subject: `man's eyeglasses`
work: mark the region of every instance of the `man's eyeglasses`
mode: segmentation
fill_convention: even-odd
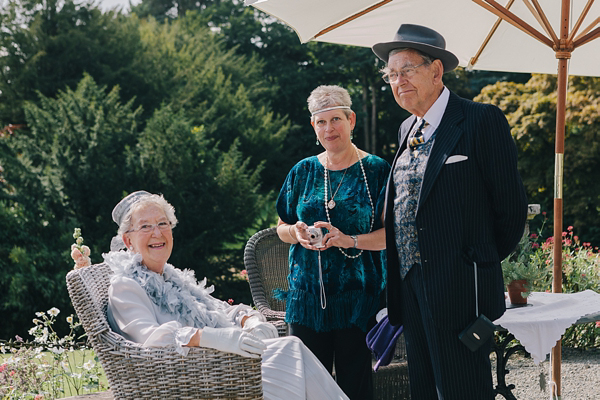
[[[140,231],[144,233],[149,233],[154,231],[155,227],[158,227],[160,231],[167,231],[171,229],[171,223],[169,222],[160,222],[156,224],[144,224],[142,225],[138,228],[127,231],[127,233],[138,231]]]
[[[426,61],[418,65],[403,68],[398,71],[391,71],[387,73],[382,76],[383,80],[387,83],[395,83],[401,75],[405,79],[411,79],[415,74],[417,68],[426,64]]]

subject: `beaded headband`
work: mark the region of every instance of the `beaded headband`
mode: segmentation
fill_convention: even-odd
[[[331,107],[319,110],[316,111],[311,113],[311,117],[317,114],[328,111],[338,109],[346,109],[350,110],[352,109],[348,106],[333,106],[335,107]]]

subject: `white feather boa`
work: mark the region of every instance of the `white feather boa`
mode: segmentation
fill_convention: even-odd
[[[165,264],[162,275],[149,270],[143,265],[141,254],[129,251],[113,251],[103,254],[104,259],[116,276],[122,275],[135,280],[145,291],[152,302],[158,306],[164,312],[175,316],[176,320],[184,326],[202,328],[206,326],[218,328],[236,326],[241,326],[241,321],[244,316],[257,316],[262,320],[260,313],[243,304],[232,306],[225,302],[215,298],[211,294],[214,290],[214,286],[206,287],[206,278],[199,282],[196,281],[195,274],[192,270],[181,270],[168,263]]]

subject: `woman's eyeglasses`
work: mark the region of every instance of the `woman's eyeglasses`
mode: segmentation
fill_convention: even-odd
[[[139,227],[140,228],[128,230],[127,233],[138,231],[140,231],[144,233],[149,233],[153,231],[154,231],[155,227],[158,227],[160,231],[167,231],[171,229],[171,223],[169,222],[160,222],[156,224],[144,224]]]

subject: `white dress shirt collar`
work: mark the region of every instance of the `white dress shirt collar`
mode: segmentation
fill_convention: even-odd
[[[428,124],[425,128],[423,132],[424,138],[427,142],[431,137],[440,124],[442,118],[448,103],[450,93],[448,89],[444,86],[443,90],[438,98],[426,113],[423,117]],[[422,118],[417,118],[416,126],[419,126]]]

